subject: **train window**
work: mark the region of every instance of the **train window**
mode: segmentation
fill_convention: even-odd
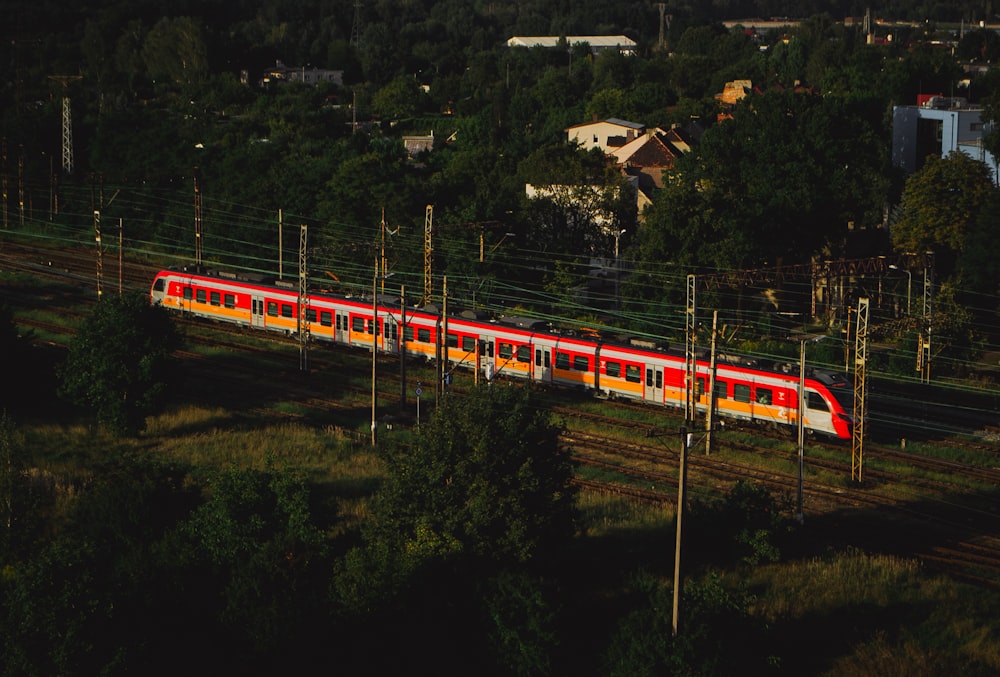
[[[317,320],[317,310],[310,308],[306,308],[306,318],[307,322],[311,323],[315,323]]]
[[[570,368],[569,361],[569,354],[562,352],[557,352],[556,354],[555,367],[558,369],[562,369],[567,370]]]
[[[662,370],[656,370],[656,389],[662,389],[663,385],[663,374]]]
[[[404,341],[409,342],[414,341],[415,337],[415,328],[411,325],[405,325],[404,328]]]
[[[391,325],[390,337],[393,341],[398,339],[398,325],[394,324]]]
[[[474,353],[476,346],[476,339],[471,336],[462,336],[462,350],[467,353]]]
[[[198,289],[196,292],[196,301],[199,303],[205,303],[206,299],[206,293],[204,289]]]
[[[365,318],[361,316],[353,316],[351,319],[351,332],[361,333],[365,331]]]
[[[750,386],[743,384],[734,384],[733,389],[733,399],[738,402],[746,403],[750,403]]]
[[[278,317],[278,305],[276,302],[270,301],[267,304],[267,316]]]
[[[522,345],[517,347],[516,358],[517,362],[530,363],[531,361],[531,347],[527,345]]]
[[[210,294],[210,304],[214,306],[221,306],[221,294],[213,290]]]
[[[332,319],[333,317],[332,313],[328,311],[322,311],[320,314],[320,322],[321,326],[330,327],[333,323]]]
[[[826,403],[820,395],[821,394],[811,391],[806,392],[807,397],[806,404],[807,408],[820,411],[830,411]]]
[[[447,335],[447,346],[450,348],[458,348],[458,335],[450,331]]]
[[[768,405],[772,404],[773,395],[771,390],[766,388],[757,387],[756,392],[756,402],[761,404]]]
[[[183,288],[183,298],[188,301],[192,300],[193,292],[191,287],[187,286]]]
[[[287,318],[292,318],[294,315],[293,310],[293,306],[290,304],[281,304],[281,313],[282,317]]]
[[[636,383],[641,383],[641,370],[639,366],[635,365],[626,365],[625,376],[627,382]]]
[[[540,348],[535,350],[535,365],[537,366],[541,366],[542,362],[542,352]]]
[[[158,291],[160,292],[164,291],[165,282],[163,278],[157,278],[154,283],[154,291]]]
[[[543,355],[544,357],[544,367],[548,369],[551,365],[551,355],[549,350],[545,350]]]
[[[236,296],[233,294],[224,294],[224,303],[225,307],[231,309],[236,307]]]
[[[724,381],[716,380],[714,383],[714,394],[717,399],[728,399],[728,383]]]
[[[431,337],[430,330],[425,328],[420,328],[417,332],[417,341],[425,343],[431,343]]]
[[[585,356],[578,355],[573,357],[573,370],[580,371],[590,371],[589,359]]]
[[[618,362],[607,361],[606,366],[606,376],[612,377],[619,378],[621,374],[621,364]]]
[[[697,378],[695,386],[695,396],[699,398],[705,394],[706,390],[706,382],[704,378]]]
[[[494,344],[490,341],[484,340],[480,341],[479,348],[480,355],[486,356],[492,358],[494,355]]]
[[[646,387],[653,387],[653,369],[646,369]]]
[[[504,343],[499,343],[498,352],[499,357],[503,359],[511,359],[513,355],[513,346],[509,343]]]

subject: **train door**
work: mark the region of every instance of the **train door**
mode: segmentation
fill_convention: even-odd
[[[645,400],[657,403],[664,403],[663,375],[663,366],[651,365],[646,366],[645,389]]]
[[[265,302],[263,297],[258,295],[251,295],[252,326],[257,327],[265,327]]]
[[[496,373],[495,358],[495,339],[491,337],[486,337],[479,340],[479,362],[484,376],[487,381],[492,380]]]
[[[550,346],[540,346],[536,344],[534,348],[534,378],[537,380],[547,382],[551,379],[550,375],[552,356],[552,350]]]
[[[335,339],[336,343],[349,344],[349,315],[345,312],[336,309],[335,314]]]
[[[398,349],[398,322],[396,318],[391,315],[387,315],[382,318],[382,329],[384,333],[383,339],[381,343],[383,352],[396,353]]]

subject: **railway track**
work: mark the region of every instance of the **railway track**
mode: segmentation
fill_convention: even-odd
[[[988,499],[975,502],[957,495],[963,481],[995,486],[1000,475],[995,463],[997,444],[984,437],[977,443],[986,461],[976,464],[937,459],[885,446],[869,445],[867,453],[878,465],[867,470],[868,486],[853,487],[844,482],[818,481],[820,476],[849,477],[849,468],[843,445],[831,446],[812,440],[809,445],[825,449],[827,457],[810,457],[804,499],[811,514],[841,514],[851,511],[891,513],[904,522],[932,525],[935,533],[953,533],[961,537],[929,539],[927,548],[900,545],[901,553],[910,552],[935,569],[994,583],[1000,579],[1000,527]],[[257,394],[249,415],[274,417],[273,401],[294,402],[312,423],[364,437],[349,421],[365,408],[357,402],[370,395],[370,390],[342,383],[337,393],[317,392],[317,379],[295,373],[297,339],[252,332],[236,339],[243,330],[224,325],[184,319],[184,326],[214,349],[244,356],[239,360],[213,360],[190,351],[178,355],[200,379],[209,369],[219,388],[237,393],[253,390]],[[563,441],[574,449],[574,460],[605,478],[577,476],[579,486],[645,501],[673,504],[676,498],[678,456],[680,416],[672,410],[656,410],[656,424],[584,412],[575,408],[554,404],[553,413],[570,420],[576,419],[602,431],[601,435],[567,432]],[[777,493],[795,492],[798,480],[786,451],[775,451],[773,447],[729,442],[728,453],[708,457],[694,453],[689,454],[689,480],[694,491],[715,494],[749,476]],[[6,249],[0,253],[0,267],[69,282],[69,289],[77,289],[94,278],[79,255],[23,262],[9,260]],[[312,372],[362,378],[370,373],[360,360],[343,359],[345,352],[363,356],[362,352],[333,349],[311,352]],[[913,480],[910,500],[882,496],[877,489],[901,481],[893,465],[923,468],[925,476]],[[399,391],[385,392],[385,383],[396,385],[395,366],[380,373],[380,400],[398,402]],[[268,368],[275,388],[263,393],[260,375],[244,366],[248,361]],[[33,319],[29,324],[47,333],[70,333],[63,323]],[[72,295],[53,292],[43,300],[47,306],[71,306]],[[129,277],[129,287],[146,289],[153,267]],[[621,404],[622,412],[653,411],[633,404]],[[774,470],[774,462],[787,462],[787,470]],[[732,460],[733,453],[749,459],[742,463]],[[96,293],[79,295],[84,299],[96,300]],[[21,298],[26,304],[38,298]]]

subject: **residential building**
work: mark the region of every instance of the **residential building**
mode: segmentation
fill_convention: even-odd
[[[611,35],[609,36],[513,36],[507,40],[507,47],[533,47],[554,48],[560,45],[563,39],[567,45],[587,44],[593,54],[610,49],[617,50],[623,54],[631,56],[636,54],[637,42],[623,35]]]
[[[928,156],[945,156],[954,151],[959,151],[987,164],[997,180],[997,160],[984,147],[982,141],[984,132],[983,107],[969,105],[965,98],[936,95],[922,95],[918,100],[918,105],[896,106],[893,110],[893,131],[892,160],[894,165],[909,173],[919,171]]]
[[[343,70],[336,70],[300,67],[288,67],[281,60],[277,60],[275,66],[265,71],[260,81],[260,86],[266,88],[274,84],[289,82],[296,82],[312,86],[316,85],[322,82],[329,82],[339,86],[343,86]]]
[[[606,153],[610,154],[613,150],[619,148],[644,135],[646,130],[645,125],[614,118],[607,119],[573,126],[566,129],[568,143],[578,144],[585,150],[599,148]]]

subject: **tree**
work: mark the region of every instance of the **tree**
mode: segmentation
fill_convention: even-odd
[[[208,50],[202,26],[193,17],[180,17],[174,18],[164,17],[155,24],[146,37],[142,50],[142,57],[150,76],[153,80],[164,78],[171,80],[177,84],[199,84],[209,73]]]
[[[326,556],[324,533],[314,521],[308,487],[302,473],[268,467],[263,471],[248,469],[233,469],[220,473],[212,483],[210,497],[178,531],[180,550],[191,556],[185,567],[192,571],[209,572],[218,596],[208,606],[228,635],[264,654],[309,634],[305,624],[320,612],[322,573],[316,563]]]
[[[170,355],[178,344],[178,337],[167,311],[157,306],[151,306],[144,294],[134,293],[121,296],[105,296],[100,300],[71,343],[67,359],[58,369],[61,395],[68,400],[93,410],[98,423],[114,435],[133,435],[144,429],[145,416],[155,412],[165,391]]]
[[[469,395],[447,394],[428,423],[421,424],[412,445],[397,444],[387,449],[388,478],[374,501],[363,545],[349,552],[337,577],[335,606],[351,616],[342,623],[353,635],[349,641],[368,672],[422,671],[432,666],[418,662],[429,644],[448,643],[447,655],[433,654],[433,671],[443,675],[462,664],[461,673],[495,671],[498,663],[520,674],[544,672],[553,642],[553,613],[543,573],[560,545],[567,543],[575,531],[575,494],[570,484],[572,469],[568,452],[558,444],[558,430],[527,390],[496,383],[475,388]],[[377,630],[377,636],[398,632],[399,644],[393,657],[366,650]]]
[[[561,447],[548,413],[538,408],[526,390],[497,384],[479,387],[467,397],[446,396],[429,423],[421,427],[412,448],[395,447],[388,455],[389,479],[377,498],[373,518],[380,527],[400,534],[406,552],[417,554],[462,554],[502,561],[526,562],[572,535],[574,522],[574,492],[570,484],[572,469],[567,450]]]
[[[895,249],[901,252],[916,252],[935,251],[938,274],[947,275],[953,272],[953,258],[964,249],[966,236],[988,198],[996,189],[992,181],[989,169],[985,164],[959,151],[953,151],[946,157],[928,157],[923,167],[906,180],[899,218],[892,226],[892,242]]]

